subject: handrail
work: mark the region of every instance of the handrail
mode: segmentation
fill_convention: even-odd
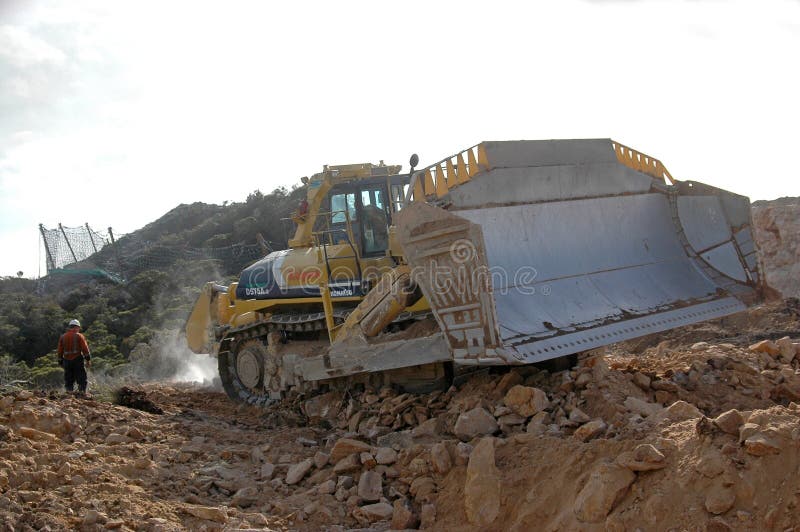
[[[635,170],[646,174],[674,185],[676,181],[671,175],[661,161],[622,144],[612,140],[612,146],[619,162]]]
[[[450,189],[467,182],[474,176],[480,172],[489,170],[489,165],[484,145],[480,143],[448,157],[414,173],[405,199],[405,203],[412,201],[424,201],[428,196],[441,197],[448,193]]]

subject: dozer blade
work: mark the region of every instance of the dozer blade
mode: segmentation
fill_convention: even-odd
[[[415,279],[428,299],[457,364],[519,364],[546,360],[661,331],[738,312],[761,298],[756,247],[752,239],[749,199],[696,182],[672,182],[661,163],[606,139],[592,140],[491,142],[479,145],[481,166],[454,179],[441,169],[433,174],[449,183],[426,184],[425,191],[436,190],[436,197],[410,203],[396,216],[397,234]]]

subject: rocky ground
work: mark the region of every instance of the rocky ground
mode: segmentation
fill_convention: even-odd
[[[142,408],[151,400],[161,414],[55,393],[16,391],[0,396],[0,521],[7,530],[215,530],[266,529],[277,530],[422,529],[441,530],[787,530],[796,524],[800,491],[800,320],[797,300],[785,300],[726,319],[618,345],[584,358],[571,370],[553,373],[530,367],[504,372],[478,372],[446,391],[414,396],[389,388],[330,392],[302,401],[288,401],[264,411],[234,405],[220,392],[187,385],[148,384],[141,390],[147,395],[124,394]]]

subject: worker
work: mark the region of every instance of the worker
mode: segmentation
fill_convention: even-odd
[[[84,335],[80,333],[81,327],[80,322],[76,319],[72,319],[68,325],[68,330],[60,337],[57,350],[58,354],[59,364],[64,369],[65,385],[66,392],[72,392],[76,380],[80,394],[86,393],[87,383],[87,375],[84,360],[87,367],[91,367],[91,357],[89,348]]]

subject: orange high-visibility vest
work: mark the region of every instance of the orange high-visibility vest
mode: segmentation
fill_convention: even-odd
[[[73,360],[80,356],[85,356],[88,358],[90,352],[84,335],[79,332],[73,330],[69,330],[60,337],[58,345],[58,353],[59,357],[69,360]]]

